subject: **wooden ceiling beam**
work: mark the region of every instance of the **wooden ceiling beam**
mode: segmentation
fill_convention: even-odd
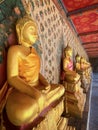
[[[71,11],[70,10],[67,14],[67,18],[68,17],[75,14],[75,15],[86,11],[92,10],[96,8],[98,8],[98,3],[90,5],[89,5],[86,7],[85,7]]]
[[[98,54],[98,52],[94,53],[93,52],[90,52],[86,54],[91,54],[95,55]]]
[[[89,57],[96,58],[94,57],[98,58],[98,55],[88,55],[88,57]]]
[[[98,43],[94,44],[90,44],[86,45],[88,44],[85,45],[81,45],[85,48],[98,48]]]
[[[93,54],[89,55],[88,53],[88,57],[94,57],[92,58],[97,57],[98,57],[98,53],[97,55],[91,55]]]
[[[98,55],[98,53],[86,53],[89,55]]]
[[[90,51],[96,52],[97,51],[98,53],[98,48],[96,49],[86,49],[86,52],[92,52]]]
[[[98,53],[93,53],[95,54],[91,53],[86,53],[89,55],[98,55]]]
[[[98,55],[98,53],[87,53],[88,55],[92,55],[95,56],[93,55]]]
[[[91,46],[89,47],[84,47],[85,51],[87,49],[93,49],[98,48],[98,46],[96,47]]]
[[[85,42],[81,44],[84,45],[91,44],[98,43],[98,41],[94,41],[96,42],[92,41],[90,42]]]
[[[98,50],[98,47],[93,47],[95,48],[91,47],[89,48],[84,48],[87,50]]]
[[[87,35],[96,34],[98,33],[98,30],[95,31],[87,32],[85,32],[79,33],[78,36],[83,36]]]
[[[98,53],[98,49],[97,51],[93,51],[91,50],[89,51],[85,51],[88,53],[94,53],[94,54]]]
[[[93,56],[98,55],[98,53],[95,54],[91,53],[87,53],[88,55],[92,55]]]
[[[86,53],[91,54],[89,53],[93,54],[98,54],[98,51],[94,52],[95,51],[90,51]]]
[[[87,56],[90,58],[98,58],[98,55],[94,56],[90,55]]]

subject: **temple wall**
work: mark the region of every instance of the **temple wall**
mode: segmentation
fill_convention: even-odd
[[[61,60],[63,49],[68,43],[73,49],[73,58],[74,60],[74,56],[78,53],[82,56],[88,58],[84,50],[76,36],[67,19],[66,16],[62,15],[57,8],[58,8],[58,4],[56,0],[55,0],[56,4],[56,7],[52,0],[5,0],[1,0],[0,5],[0,85],[1,87],[6,78],[5,68],[6,64],[6,53],[10,45],[18,43],[17,42],[15,32],[15,24],[17,20],[25,14],[25,10],[29,10],[33,19],[36,20],[38,27],[39,40],[34,46],[39,54],[41,58],[41,72],[49,82],[53,83],[57,83],[59,82],[60,72],[60,68]]]

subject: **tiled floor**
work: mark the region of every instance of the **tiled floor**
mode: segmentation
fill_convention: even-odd
[[[87,130],[98,130],[98,74],[93,74],[93,78],[92,87],[92,91],[91,100],[90,113],[89,127],[89,129]]]

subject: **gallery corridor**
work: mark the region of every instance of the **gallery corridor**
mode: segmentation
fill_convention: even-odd
[[[90,110],[90,119],[89,117],[90,121],[89,119],[89,125],[88,130],[98,130],[98,73],[94,73],[92,77],[93,81],[92,82],[92,92],[91,97]]]

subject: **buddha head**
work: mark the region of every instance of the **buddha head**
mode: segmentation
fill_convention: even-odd
[[[31,19],[30,17],[26,16],[25,16],[19,20],[16,25],[16,28],[18,39],[19,44],[21,44],[28,47],[32,46],[32,44],[34,44],[38,39],[38,34],[37,30],[38,32],[36,22]]]
[[[80,61],[81,63],[85,63],[85,61],[84,57],[81,57]]]
[[[64,52],[65,56],[72,57],[72,48],[67,45],[67,46],[64,50]]]
[[[78,54],[75,56],[76,62],[80,62],[81,56],[80,58],[79,54]]]

